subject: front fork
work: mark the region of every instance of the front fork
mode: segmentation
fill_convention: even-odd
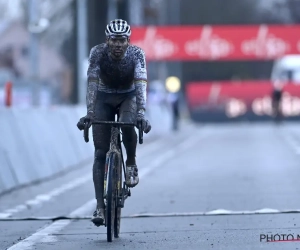
[[[103,196],[106,201],[107,189],[107,182],[108,170],[109,158],[110,157],[106,157],[105,167],[104,180],[104,191]],[[106,155],[108,156],[108,154]]]
[[[106,198],[107,190],[107,185],[108,181],[109,171],[115,171],[115,175],[117,182],[115,187],[116,187],[118,195],[122,192],[121,188],[122,182],[122,178],[121,180],[122,174],[121,170],[122,171],[121,167],[116,167],[120,165],[120,162],[115,162],[115,167],[114,165],[111,169],[109,166],[110,160],[113,156],[113,154],[116,154],[115,160],[121,161],[120,160],[120,153],[113,151],[115,152],[108,152],[107,155],[105,164],[104,181],[104,198]]]
[[[109,176],[109,171],[113,171],[115,171],[117,182],[116,185],[117,192],[116,193],[117,197],[116,198],[117,203],[117,207],[123,208],[124,206],[125,199],[132,195],[131,194],[130,190],[126,185],[124,180],[122,188],[122,169],[120,165],[122,163],[118,162],[115,163],[120,167],[115,168],[117,167],[116,166],[115,164],[114,169],[109,168],[109,162],[112,156],[112,154],[117,154],[117,159],[120,160],[121,154],[117,152],[108,152],[107,154],[105,166],[104,181],[104,196],[105,202],[106,204],[107,185],[108,181],[107,177]],[[116,168],[119,171],[116,171]]]

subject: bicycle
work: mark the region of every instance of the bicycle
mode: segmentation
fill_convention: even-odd
[[[129,123],[114,121],[95,121],[91,124],[101,124],[111,126],[111,133],[110,148],[106,155],[105,171],[104,180],[104,189],[105,211],[105,223],[104,225],[107,229],[107,241],[112,243],[113,237],[118,238],[120,232],[121,212],[121,208],[124,208],[124,204],[126,199],[131,196],[130,188],[126,184],[124,180],[123,185],[121,188],[122,178],[122,167],[123,165],[124,179],[126,178],[126,174],[124,161],[122,149],[121,144],[121,133],[120,129],[124,126],[135,126],[135,123]],[[89,142],[89,127],[87,122],[84,128],[84,138],[86,142]],[[143,131],[139,127],[139,143],[143,145]]]

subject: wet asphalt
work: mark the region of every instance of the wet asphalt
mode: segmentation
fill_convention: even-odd
[[[87,250],[98,249],[237,249],[300,249],[300,241],[296,241],[300,231],[300,201],[299,197],[300,185],[300,124],[295,122],[278,125],[269,122],[259,123],[193,124],[181,126],[179,131],[152,139],[139,146],[137,155],[140,177],[140,184],[132,190],[132,196],[126,200],[122,215],[120,238],[114,239],[112,243],[106,242],[106,227],[94,227],[89,218],[95,208],[92,178],[92,161],[62,176],[0,196],[0,215],[4,211],[11,211],[11,216],[0,221],[0,249],[36,249],[40,250],[57,249]],[[50,192],[69,183],[70,188],[51,198]],[[75,181],[87,175],[87,180],[72,186]],[[58,220],[59,216],[66,216],[74,219]],[[40,201],[36,203],[28,202],[33,199]],[[20,204],[26,207],[19,211]],[[45,198],[35,199],[39,195]]]

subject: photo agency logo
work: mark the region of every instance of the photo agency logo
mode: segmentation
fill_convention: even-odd
[[[300,234],[260,234],[260,242],[287,242],[296,241],[300,241]]]

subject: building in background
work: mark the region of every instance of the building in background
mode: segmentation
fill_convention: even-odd
[[[54,1],[37,1],[36,11],[39,19],[48,20],[50,24],[48,28],[39,34],[38,51],[38,59],[36,63],[36,81],[40,89],[41,105],[50,105],[64,103],[70,103],[74,84],[73,72],[75,71],[74,58],[75,53],[74,48],[74,22],[75,18],[74,13],[74,1],[70,0],[52,2]],[[5,82],[9,80],[13,82],[13,89],[14,97],[13,104],[24,106],[33,104],[32,89],[32,71],[30,67],[31,45],[31,35],[29,29],[29,1],[14,0],[12,1],[0,1],[3,12],[0,16],[1,21],[0,30],[0,84],[3,88]],[[0,99],[4,99],[1,94]]]
[[[45,0],[37,2],[36,10],[39,17],[49,21],[49,26],[39,36],[39,44],[40,44],[38,81],[50,85],[53,104],[65,104],[78,103],[78,97],[83,90],[86,84],[84,79],[78,80],[78,71],[86,71],[86,62],[90,49],[97,44],[105,41],[104,29],[108,21],[115,18],[127,19],[133,27],[148,26],[148,32],[143,42],[159,56],[163,53],[167,53],[175,49],[171,42],[163,39],[157,32],[157,27],[173,25],[177,26],[186,25],[205,25],[205,37],[215,36],[211,27],[215,25],[268,24],[291,24],[299,22],[299,0],[272,0],[265,2],[254,2],[250,0],[229,0],[221,2],[217,0],[206,1],[184,0],[93,0],[80,1],[86,3],[86,19],[85,29],[87,33],[86,46],[83,58],[78,53],[80,47],[79,26],[78,20],[80,20],[78,0]],[[270,76],[273,60],[237,61],[221,61],[214,59],[189,61],[175,60],[147,60],[149,84],[154,81],[164,81],[169,76],[177,76],[183,84],[182,92],[186,83],[192,81],[224,81],[232,79],[251,80],[249,79],[264,80]],[[33,0],[12,0],[8,1],[0,0],[0,7],[3,11],[0,14],[1,25],[0,30],[0,52],[3,59],[0,63],[0,70],[4,79],[14,77],[16,82],[30,82],[29,73],[26,66],[30,45],[28,26],[30,18],[28,4]],[[4,39],[11,39],[17,34],[20,38],[13,42]],[[19,44],[14,48],[7,46],[7,44]],[[179,39],[182,34],[178,34]]]

